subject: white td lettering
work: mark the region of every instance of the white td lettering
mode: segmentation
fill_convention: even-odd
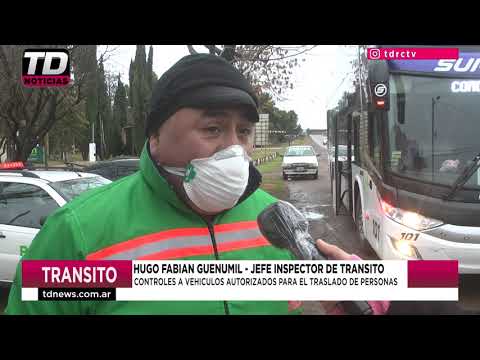
[[[45,75],[60,75],[66,70],[68,62],[68,56],[66,53],[62,52],[47,52],[45,56],[45,59],[42,74]],[[56,69],[51,69],[52,61],[55,57],[56,58],[60,59],[60,63],[58,68]]]
[[[41,58],[45,57],[45,52],[25,52],[24,55],[24,57],[26,57],[30,59],[27,75],[34,75],[37,66],[37,62],[39,58]]]

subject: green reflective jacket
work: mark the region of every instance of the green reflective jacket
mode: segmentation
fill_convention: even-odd
[[[252,193],[232,209],[217,216],[210,225],[182,202],[158,170],[145,146],[141,155],[139,172],[107,185],[84,193],[52,214],[35,238],[23,259],[67,259],[76,260],[93,259],[166,260],[171,259],[194,260],[229,260],[292,260],[293,256],[287,251],[274,248],[261,236],[256,221],[257,216],[266,206],[278,200],[254,186]],[[6,314],[225,314],[227,310],[231,314],[289,314],[288,301],[72,301],[21,301],[21,267],[19,263],[6,310]]]

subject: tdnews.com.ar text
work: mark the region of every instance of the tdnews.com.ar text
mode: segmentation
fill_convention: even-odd
[[[76,288],[38,288],[38,300],[55,301],[112,301],[116,300],[116,294],[114,288],[98,288],[94,289]]]

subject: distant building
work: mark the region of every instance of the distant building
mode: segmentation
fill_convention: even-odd
[[[256,123],[255,128],[255,136],[254,134],[255,140],[255,146],[258,147],[263,147],[268,146],[270,145],[269,138],[269,115],[267,114],[259,114],[259,122]]]

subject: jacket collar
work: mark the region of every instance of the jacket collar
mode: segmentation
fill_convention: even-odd
[[[162,174],[160,168],[153,159],[150,152],[150,148],[148,140],[147,140],[143,148],[140,158],[140,171],[145,181],[153,191],[154,196],[164,200],[176,208],[189,212],[193,212],[178,196],[173,187]]]

